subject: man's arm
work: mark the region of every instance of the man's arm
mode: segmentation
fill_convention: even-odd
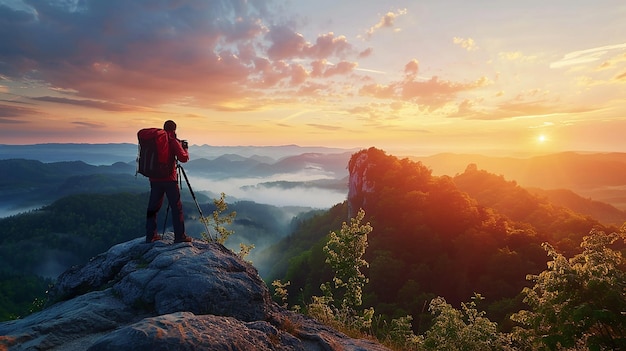
[[[178,139],[174,138],[170,138],[170,147],[173,151],[178,160],[179,161],[184,163],[188,161],[189,159],[189,154],[187,150],[183,148],[181,143]]]

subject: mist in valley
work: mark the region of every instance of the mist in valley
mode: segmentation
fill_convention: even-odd
[[[297,173],[278,174],[267,177],[229,178],[225,179],[213,179],[189,175],[189,181],[193,191],[205,192],[213,194],[226,193],[228,202],[235,200],[246,200],[276,206],[299,206],[320,209],[329,208],[336,204],[345,201],[347,194],[347,183],[344,190],[323,188],[315,185],[313,182],[321,180],[333,180],[332,176],[325,172],[302,171]],[[279,186],[276,182],[284,182],[290,186]],[[183,184],[183,191],[187,191],[187,185]]]

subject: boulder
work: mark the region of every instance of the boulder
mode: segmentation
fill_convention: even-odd
[[[84,265],[71,268],[61,275],[49,294],[50,303],[43,311],[30,315],[23,319],[0,323],[0,350],[200,350],[387,350],[383,346],[367,340],[353,339],[308,317],[285,310],[271,300],[267,287],[254,267],[220,244],[197,241],[174,244],[170,238],[153,244],[145,244],[143,237],[114,246],[108,251],[93,258]]]

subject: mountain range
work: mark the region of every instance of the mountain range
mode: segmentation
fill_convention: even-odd
[[[224,186],[231,181],[244,196],[262,190],[279,197],[305,190],[311,191],[299,199],[305,202],[322,190],[342,194],[342,199],[325,209],[306,206],[272,207],[240,197],[231,199],[238,218],[229,229],[236,228],[238,241],[260,245],[253,261],[266,281],[277,279],[290,281],[290,304],[309,301],[318,291],[321,284],[332,280],[332,273],[325,263],[323,248],[330,232],[336,230],[361,207],[373,227],[365,257],[370,264],[366,271],[369,283],[363,291],[364,305],[373,307],[384,318],[411,315],[416,318],[415,330],[423,330],[430,320],[423,307],[438,294],[457,305],[475,292],[484,294],[489,315],[501,322],[522,306],[520,291],[527,286],[526,275],[542,272],[548,259],[541,243],[546,242],[569,256],[580,252],[579,242],[590,230],[613,231],[624,222],[624,211],[610,204],[583,197],[549,179],[532,179],[526,171],[513,167],[514,159],[504,161],[498,174],[490,170],[492,159],[471,156],[439,155],[422,161],[395,157],[375,148],[355,152],[303,153],[276,159],[256,153],[246,156],[230,153],[211,158],[197,158],[185,165],[200,190],[202,209],[211,214],[210,198],[224,188],[216,187],[207,192],[201,185],[203,181]],[[16,275],[20,267],[31,267],[30,275],[38,268],[42,255],[62,251],[75,263],[86,260],[81,254],[93,255],[100,249],[141,235],[147,180],[134,177],[134,161],[99,165],[78,161],[46,162],[22,159],[0,160],[0,200],[10,205],[18,201],[53,203],[38,210],[0,220],[4,230],[0,242],[4,270],[0,270],[0,290],[11,292],[12,299],[28,296],[16,288]],[[565,184],[584,189],[621,187],[623,182],[613,175],[623,163],[623,154],[566,154],[518,161],[517,165],[533,169],[533,177],[548,178],[554,173]],[[201,230],[188,195],[184,200],[190,230]],[[547,188],[527,186],[503,172],[527,174],[523,181],[543,185]],[[449,173],[463,163],[462,169],[451,175],[435,175],[445,169]],[[3,292],[0,307],[12,305]],[[564,175],[574,171],[598,175]]]
[[[287,200],[286,190],[298,195],[288,205],[328,208],[344,199],[347,192],[347,164],[353,150],[316,147],[281,146],[271,147],[220,147],[204,145],[191,147],[192,159],[183,166],[190,178],[192,186],[212,198],[224,191],[232,201],[247,200],[281,205],[281,197]],[[36,145],[0,145],[0,217],[48,204],[62,196],[84,192],[146,191],[148,187],[142,176],[136,177],[135,166],[136,144],[40,144]],[[439,154],[426,157],[408,157],[424,164],[432,170],[434,175],[454,175],[462,173],[469,164],[505,178],[546,197],[559,204],[592,216],[607,224],[623,223],[626,216],[626,153],[580,153],[568,152],[527,158],[496,157],[468,154]]]
[[[434,155],[426,157],[411,157],[412,160],[420,161],[432,169],[434,174],[439,175],[445,174],[452,176],[463,172],[469,163],[476,164],[479,168],[515,181],[522,186],[547,190],[560,189],[568,189],[583,197],[610,204],[622,210],[626,210],[626,153],[615,152],[608,153],[563,152],[552,154],[524,158],[502,157],[491,157],[473,154],[455,154],[447,153]]]

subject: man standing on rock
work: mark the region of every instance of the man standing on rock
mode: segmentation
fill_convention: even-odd
[[[174,239],[175,243],[192,241],[191,237],[186,235],[185,230],[184,220],[177,170],[176,160],[183,163],[189,161],[188,146],[186,142],[176,138],[176,122],[169,120],[164,123],[164,129],[168,135],[169,147],[168,168],[171,163],[171,171],[168,177],[164,178],[149,178],[151,190],[147,210],[146,233],[146,243],[151,243],[162,239],[157,232],[157,214],[161,207],[163,202],[164,196],[167,196],[168,202],[172,212],[173,225],[175,238]]]

